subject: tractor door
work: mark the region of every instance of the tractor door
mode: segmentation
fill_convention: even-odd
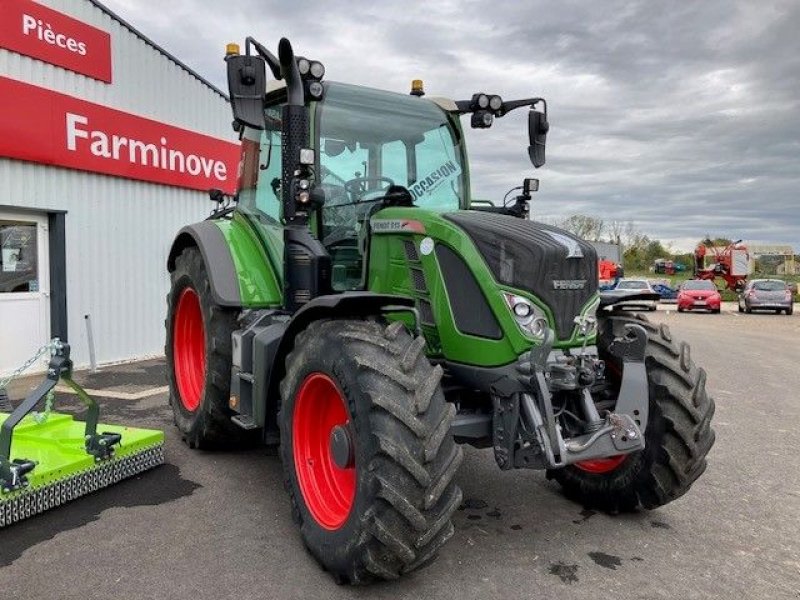
[[[262,131],[246,128],[242,140],[242,169],[239,182],[239,198],[237,210],[246,215],[250,223],[254,226],[262,240],[273,266],[274,271],[282,278],[283,268],[283,241],[281,189],[282,159],[281,104],[275,104],[266,109],[266,128]]]

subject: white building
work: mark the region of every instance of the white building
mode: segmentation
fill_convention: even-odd
[[[99,364],[163,353],[167,282],[166,263],[170,242],[183,225],[203,219],[212,207],[206,191],[213,187],[234,190],[238,160],[238,144],[225,95],[95,0],[4,0],[0,22],[0,312],[0,374],[13,370],[52,336],[67,338],[77,366],[88,365],[91,350]],[[87,325],[93,329],[92,349]]]

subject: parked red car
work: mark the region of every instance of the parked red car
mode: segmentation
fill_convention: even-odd
[[[685,282],[680,288],[677,299],[678,307],[678,312],[682,312],[686,310],[707,310],[713,313],[720,313],[721,307],[721,295],[712,281],[706,280],[690,280]]]

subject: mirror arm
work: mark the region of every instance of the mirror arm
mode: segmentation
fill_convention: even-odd
[[[547,113],[547,108],[546,99],[539,97],[504,102],[501,108],[494,114],[498,117],[501,117],[513,110],[521,107],[530,106],[532,107],[541,102],[543,104],[545,116]],[[471,100],[454,101],[457,107],[456,114],[466,114],[474,112]]]
[[[255,49],[258,55],[264,59],[269,67],[274,77],[278,80],[282,79],[281,72],[281,67],[277,58],[265,47],[251,36],[246,37],[246,51],[247,55],[250,55],[250,46],[252,45]]]
[[[541,102],[543,105],[545,116],[547,113],[547,107],[546,100],[543,98],[538,97],[534,98],[524,99],[504,102],[500,110],[498,111],[497,116],[501,117],[513,110],[521,107],[528,106],[532,107]]]

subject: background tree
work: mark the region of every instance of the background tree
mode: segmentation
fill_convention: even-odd
[[[588,215],[576,214],[556,222],[555,225],[570,232],[583,239],[593,241],[600,241],[603,232],[605,228],[605,224],[602,219]]]

